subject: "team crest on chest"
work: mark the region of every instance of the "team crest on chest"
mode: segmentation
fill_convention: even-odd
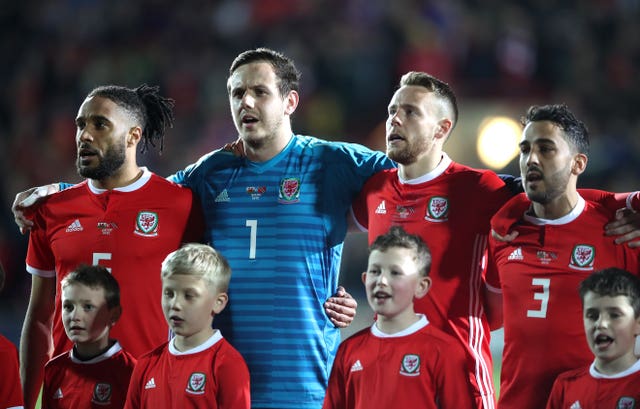
[[[426,210],[425,220],[436,222],[444,222],[448,220],[448,215],[449,205],[448,198],[444,197],[435,196],[430,198]]]
[[[635,409],[636,407],[635,403],[635,399],[631,397],[621,397],[618,401],[616,407],[616,409]]]
[[[112,393],[112,388],[110,384],[104,383],[97,383],[94,388],[92,399],[92,402],[103,405],[110,404],[110,400]]]
[[[205,392],[206,375],[203,373],[195,372],[190,375],[187,385],[186,392],[193,394],[204,394]]]
[[[401,363],[400,374],[406,376],[420,376],[420,359],[419,355],[415,354],[406,354],[403,358]]]
[[[278,202],[286,204],[295,203],[299,201],[300,189],[300,178],[284,178],[280,181],[278,197]]]
[[[141,236],[150,237],[154,237],[158,235],[158,230],[159,218],[157,212],[147,211],[140,211],[136,217],[136,221],[134,233]]]
[[[582,244],[574,246],[571,256],[569,267],[574,269],[586,271],[592,270],[595,268],[593,267],[595,256],[595,249],[593,246]]]

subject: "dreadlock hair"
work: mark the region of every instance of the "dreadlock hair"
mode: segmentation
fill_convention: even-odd
[[[165,130],[172,127],[174,119],[173,108],[175,104],[174,100],[159,95],[159,86],[149,86],[144,84],[134,89],[122,86],[114,85],[99,86],[90,92],[87,98],[97,96],[109,99],[129,112],[139,123],[142,128],[142,143],[140,152],[143,153],[151,146],[156,148],[156,142],[160,141],[160,147],[159,151],[162,152],[164,145],[164,138]]]

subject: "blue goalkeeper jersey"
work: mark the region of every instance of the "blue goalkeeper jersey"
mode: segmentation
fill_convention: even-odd
[[[232,269],[228,305],[213,323],[244,357],[250,369],[252,404],[253,408],[321,408],[331,368],[340,339],[340,333],[324,313],[323,302],[337,290],[342,248],[347,229],[347,218],[352,201],[367,179],[377,171],[395,166],[383,153],[372,151],[362,145],[326,141],[308,136],[294,135],[285,149],[269,161],[256,163],[224,151],[214,151],[170,178],[189,187],[201,198],[206,220],[206,240],[228,259]]]

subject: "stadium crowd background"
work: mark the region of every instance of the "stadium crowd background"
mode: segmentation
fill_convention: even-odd
[[[475,153],[476,124],[489,115],[506,115],[518,119],[529,105],[564,102],[589,125],[592,147],[587,173],[581,177],[581,186],[618,191],[638,190],[640,186],[640,80],[640,0],[511,1],[500,0],[238,0],[177,2],[165,0],[20,0],[0,4],[0,94],[0,258],[9,276],[5,290],[0,295],[0,332],[17,343],[31,285],[23,266],[27,239],[19,234],[9,210],[16,191],[57,180],[78,181],[75,170],[74,117],[83,98],[94,86],[112,83],[134,86],[144,83],[161,86],[161,93],[176,99],[176,124],[166,137],[163,155],[148,151],[140,163],[165,176],[192,162],[205,153],[235,139],[225,88],[230,62],[240,51],[264,45],[292,57],[303,74],[301,103],[293,119],[294,130],[328,139],[354,141],[384,151],[384,125],[387,104],[402,73],[411,70],[426,71],[450,83],[457,93],[461,111],[460,124],[445,147],[455,161],[483,168]],[[350,235],[341,279],[358,298],[364,293],[359,276],[366,264],[366,241],[362,235]],[[368,319],[366,300],[360,299],[361,321],[348,331],[360,328]],[[518,174],[515,161],[497,172]]]

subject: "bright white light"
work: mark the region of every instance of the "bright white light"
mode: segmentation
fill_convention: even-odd
[[[477,150],[479,157],[484,164],[488,167],[495,170],[499,170],[503,168],[514,158],[519,154],[519,149],[518,144],[521,138],[522,126],[516,121],[507,117],[488,117],[482,121],[478,129]]]

